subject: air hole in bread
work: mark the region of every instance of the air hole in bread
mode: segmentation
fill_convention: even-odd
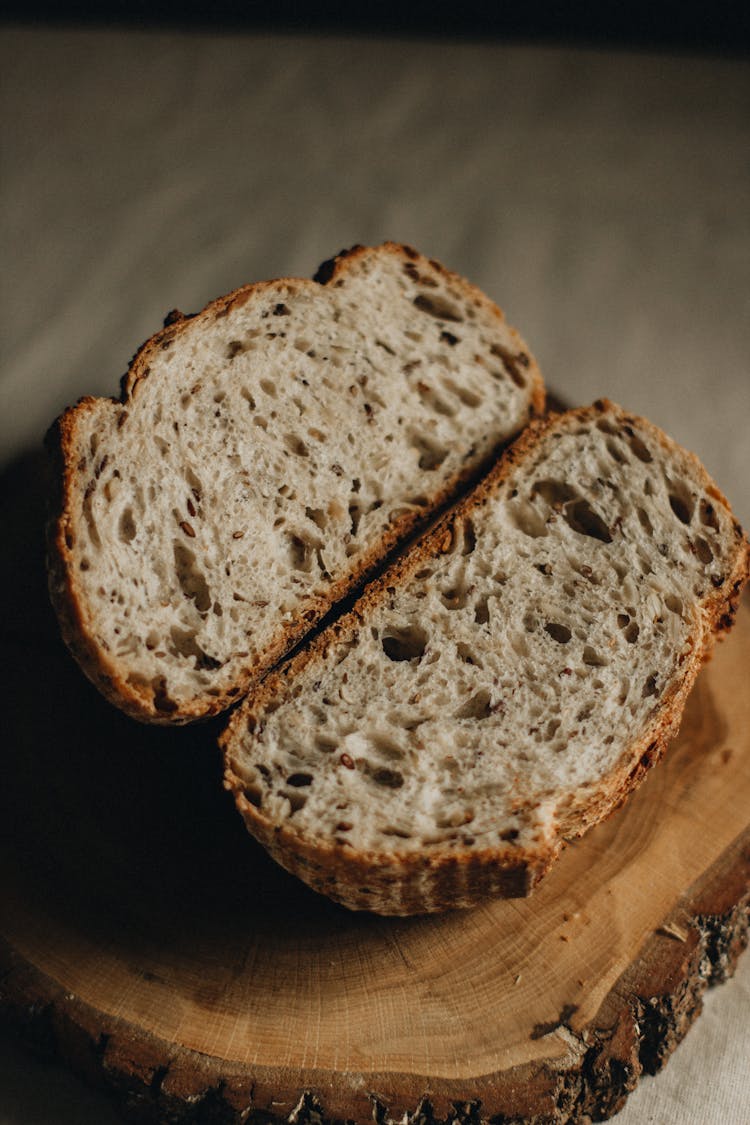
[[[454,381],[446,377],[442,377],[442,382],[445,389],[456,396],[465,405],[471,408],[476,408],[482,403],[482,397],[467,388],[455,383]]]
[[[529,537],[534,538],[546,536],[548,531],[544,518],[532,505],[523,501],[519,501],[507,505],[508,515],[512,524],[519,530]]]
[[[442,416],[451,417],[455,416],[455,409],[441,398],[437,394],[433,388],[421,381],[415,385],[423,404]]]
[[[665,607],[671,612],[679,616],[682,616],[683,610],[683,605],[681,599],[674,595],[667,595],[664,599]]]
[[[608,438],[606,442],[606,448],[615,462],[619,464],[625,464],[629,463],[629,460],[617,443],[613,438]]]
[[[437,469],[441,466],[448,454],[449,450],[436,443],[429,441],[420,434],[410,434],[411,445],[419,452],[418,464],[420,469],[428,471]]]
[[[400,760],[404,758],[404,751],[392,740],[383,735],[376,735],[371,739],[373,747],[377,753],[389,760]]]
[[[465,702],[461,707],[454,712],[454,717],[458,719],[469,719],[482,720],[488,718],[493,712],[490,693],[486,689],[482,689]]]
[[[386,788],[397,789],[402,787],[404,783],[403,774],[397,770],[384,767],[379,767],[372,769],[368,764],[365,771],[372,779],[377,784]]]
[[[85,520],[91,544],[97,548],[101,548],[101,540],[92,508],[94,491],[95,492],[96,484],[93,480],[87,487],[84,496],[82,507]]]
[[[382,836],[394,837],[402,839],[411,839],[412,834],[404,829],[393,825],[388,825],[381,829]]]
[[[545,730],[545,740],[551,741],[561,726],[561,720],[558,718],[553,718],[548,721]]]
[[[79,563],[79,569],[84,572],[89,570],[91,566],[90,560],[84,556]]]
[[[211,604],[211,599],[208,585],[204,576],[197,564],[195,554],[183,544],[175,540],[173,544],[173,548],[176,578],[181,589],[186,598],[193,600],[198,611],[202,613],[208,612]]]
[[[324,578],[328,580],[331,576],[324,559],[323,554],[323,548],[315,548],[315,556],[316,562]],[[308,612],[307,619],[312,620]]]
[[[389,627],[382,638],[382,646],[386,655],[390,660],[398,662],[408,662],[421,659],[424,654],[428,641],[428,633],[421,627],[415,624],[403,627]]]
[[[316,560],[316,554],[323,546],[318,540],[314,541],[292,532],[287,532],[289,559],[291,565],[294,569],[304,573],[310,573]]]
[[[348,512],[350,523],[351,532],[352,536],[356,536],[358,532],[363,512],[362,507],[357,503],[352,503],[348,505]]]
[[[598,429],[605,434],[614,435],[618,434],[618,429],[616,425],[608,419],[604,418],[598,419],[596,424]]]
[[[612,537],[606,523],[584,497],[573,502],[566,504],[563,509],[563,515],[569,527],[575,532],[595,539],[604,543],[612,543]]]
[[[333,753],[337,748],[337,743],[333,740],[320,735],[316,735],[314,740],[316,749],[321,752],[327,754]],[[328,717],[325,715],[324,719]]]
[[[713,552],[711,546],[705,538],[698,536],[694,541],[694,547],[699,560],[705,565],[710,564],[713,560]]]
[[[167,685],[166,677],[162,676],[157,676],[152,679],[151,684],[153,692],[153,703],[156,710],[162,713],[167,714],[174,712],[179,705],[169,696]]]
[[[588,645],[584,647],[582,660],[585,665],[597,667],[606,666],[609,662],[606,658],[601,655],[591,646]]]
[[[631,622],[625,629],[623,634],[626,642],[632,644],[637,641],[639,634],[639,625],[635,622]]]
[[[307,507],[306,506],[305,511],[306,516],[321,530],[325,530],[327,523],[327,515],[323,509]]]
[[[571,638],[571,631],[567,626],[557,623],[547,622],[544,627],[545,631],[557,642],[561,644],[567,644]]]
[[[287,778],[286,784],[296,788],[311,786],[313,779],[313,775],[305,772],[295,772]]]
[[[628,436],[628,442],[631,450],[638,459],[645,463],[653,462],[653,456],[648,448],[642,440],[630,427],[626,427],[626,433]]]
[[[247,387],[240,387],[240,393],[242,397],[246,400],[249,406],[250,410],[254,411],[256,408],[256,401],[252,394]]]
[[[458,642],[456,648],[459,658],[467,664],[479,667],[483,667],[483,663],[471,646],[463,642]]]
[[[133,514],[132,508],[126,507],[121,514],[118,526],[118,533],[122,542],[129,543],[135,538],[136,532],[136,526]]]
[[[671,509],[680,522],[686,525],[690,524],[692,516],[692,500],[684,494],[678,494],[672,491],[669,495],[669,501]]]
[[[463,556],[467,556],[475,551],[477,539],[475,529],[472,520],[467,518],[464,522],[463,527],[463,541],[461,553]]]
[[[488,596],[480,596],[475,603],[474,612],[474,619],[477,624],[484,624],[488,623],[490,618],[489,607],[489,600]]]
[[[447,330],[443,330],[440,334],[440,341],[447,344],[452,347],[453,347],[460,342],[460,338]]]
[[[246,785],[243,790],[243,793],[248,802],[254,807],[259,808],[262,806],[262,792],[259,786],[250,786]]]
[[[460,310],[456,305],[440,294],[431,294],[419,293],[413,300],[414,306],[421,311],[439,320],[457,322],[463,322],[463,317]]]
[[[202,483],[192,468],[188,465],[185,470],[185,479],[196,501],[200,503],[203,488]]]
[[[289,803],[290,810],[289,815],[291,817],[297,812],[304,808],[307,801],[307,795],[296,791],[284,793],[283,795]]]
[[[458,610],[464,608],[467,603],[467,592],[465,588],[461,586],[456,586],[440,592],[441,601],[445,607],[450,610]]]
[[[714,506],[705,498],[701,498],[699,505],[699,515],[700,521],[703,525],[717,532],[719,531],[719,523]]]
[[[291,433],[287,433],[284,438],[286,446],[291,452],[300,457],[309,457],[309,450],[304,441],[296,435]]]
[[[473,809],[467,809],[459,808],[447,813],[443,813],[436,817],[435,823],[437,828],[442,829],[453,829],[461,827],[471,823],[474,819],[475,815]],[[452,791],[449,791],[449,795],[452,795]]]
[[[522,389],[527,386],[527,379],[522,370],[530,366],[529,356],[523,352],[515,354],[499,343],[493,343],[490,348],[491,354],[502,361],[504,367],[516,386]]]
[[[207,654],[203,648],[197,643],[195,630],[189,629],[184,630],[172,625],[170,629],[170,636],[172,643],[172,654],[188,658],[194,658],[196,668],[202,670],[215,670],[221,667],[221,662]]]
[[[654,697],[659,694],[659,690],[657,686],[657,673],[652,673],[647,677],[642,690],[642,694],[643,698]]]
[[[531,489],[531,499],[538,495],[552,508],[560,508],[566,503],[576,499],[578,495],[574,488],[562,481],[554,479],[545,479],[534,482]]]
[[[267,419],[260,415],[256,415],[252,420],[254,425],[266,432],[268,428],[268,423]]]
[[[654,532],[653,526],[647,511],[641,507],[638,507],[637,514],[640,524],[649,536],[653,536]]]
[[[267,378],[261,378],[259,381],[259,386],[269,397],[276,398],[277,396],[277,389],[273,381]]]

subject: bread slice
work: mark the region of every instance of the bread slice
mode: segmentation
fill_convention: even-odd
[[[410,914],[470,906],[488,895],[526,895],[568,840],[580,835],[615,808],[658,760],[678,726],[688,692],[718,633],[729,628],[750,563],[749,547],[725,500],[697,460],[646,421],[602,401],[531,425],[481,484],[366,591],[354,608],[270,677],[235,712],[224,735],[225,780],[251,833],[289,870],[345,906],[391,914]]]
[[[115,703],[141,720],[176,723],[219,712],[243,693],[424,518],[442,505],[544,406],[543,385],[535,361],[497,307],[474,286],[408,247],[389,243],[374,249],[357,247],[322,266],[316,281],[282,280],[243,287],[190,318],[174,313],[133,358],[118,400],[88,398],[62,416],[53,433],[62,488],[50,536],[50,588],[67,642],[89,676]]]

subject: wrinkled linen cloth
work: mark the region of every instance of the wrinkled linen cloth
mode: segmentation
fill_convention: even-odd
[[[129,357],[172,307],[190,312],[248,280],[312,274],[320,261],[353,242],[407,241],[472,279],[501,305],[535,352],[549,387],[576,404],[605,395],[654,420],[704,460],[745,524],[750,523],[750,307],[750,71],[743,60],[437,40],[14,27],[5,30],[0,45],[3,356],[0,366],[0,454],[4,466],[38,443],[56,412],[83,394],[113,394]],[[705,1012],[659,1077],[644,1079],[617,1120],[624,1125],[737,1125],[750,1121],[750,957],[743,958],[734,979],[708,995]],[[60,1069],[47,1067],[0,1040],[0,1124],[115,1122],[109,1102]]]

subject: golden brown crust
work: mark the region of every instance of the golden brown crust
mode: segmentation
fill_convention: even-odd
[[[411,551],[394,562],[379,578],[372,582],[350,612],[331,625],[285,665],[268,676],[251,698],[235,711],[220,740],[225,758],[225,787],[232,792],[247,828],[284,867],[347,907],[391,914],[423,913],[469,906],[489,897],[527,895],[552,864],[565,844],[610,815],[641,782],[651,767],[659,761],[679,727],[685,703],[702,664],[709,659],[716,639],[730,628],[744,585],[750,575],[750,546],[737,522],[732,522],[738,542],[733,571],[703,603],[690,658],[684,663],[682,679],[663,697],[647,730],[622,756],[616,767],[596,788],[583,789],[558,806],[555,833],[533,851],[505,844],[480,850],[436,848],[424,853],[406,852],[358,853],[349,845],[308,838],[286,825],[276,825],[245,797],[242,780],[232,770],[231,751],[250,723],[257,723],[266,707],[315,660],[323,657],[329,645],[358,629],[389,587],[402,586],[428,559],[450,549],[454,526],[486,502],[517,465],[558,421],[559,415],[553,414],[532,422],[477,487],[439,520]],[[567,412],[571,423],[614,409],[626,425],[635,423],[648,429],[654,441],[671,451],[675,444],[654,425],[603,399],[590,406]],[[689,453],[705,491],[732,514],[729,505],[695,455]]]
[[[259,662],[234,674],[219,695],[205,695],[179,706],[148,687],[129,682],[119,663],[110,658],[96,641],[86,613],[86,602],[76,584],[71,535],[75,535],[75,501],[77,486],[76,428],[85,413],[105,407],[124,411],[137,396],[139,384],[150,375],[151,362],[181,334],[205,322],[228,315],[231,309],[261,297],[269,289],[284,285],[298,289],[337,284],[360,259],[374,251],[358,245],[320,266],[315,280],[293,278],[249,284],[211,302],[199,313],[187,316],[175,309],[165,317],[164,327],[138,349],[122,379],[120,399],[84,398],[55,421],[47,437],[61,487],[53,499],[47,533],[49,588],[65,642],[88,677],[111,702],[139,721],[178,725],[217,714],[236,703],[340,601],[363,585],[389,553],[489,468],[499,454],[498,448],[480,463],[470,463],[433,494],[429,508],[400,515],[371,550],[362,555],[352,570],[332,585],[326,598],[311,596],[301,608],[297,624],[280,628]],[[409,247],[387,241],[378,251],[407,259],[417,269],[436,269],[461,288],[465,295],[501,321],[528,355],[519,335],[505,324],[503,313],[477,287]],[[530,418],[544,411],[545,392],[541,374],[532,356],[524,372],[531,382]]]

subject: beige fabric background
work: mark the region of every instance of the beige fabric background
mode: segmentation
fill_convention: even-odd
[[[579,403],[605,394],[650,417],[702,457],[746,523],[750,523],[750,374],[750,69],[743,61],[504,45],[338,38],[14,29],[5,29],[0,46],[0,111],[3,354],[0,369],[0,457],[3,463],[37,442],[55,413],[83,393],[112,393],[130,355],[172,306],[191,311],[243,282],[264,277],[312,273],[320,260],[353,241],[407,240],[475,280],[501,304],[532,345],[550,385]],[[712,993],[703,1016],[661,1076],[643,1082],[618,1119],[625,1125],[748,1125],[750,1115],[750,962],[746,956],[735,980]],[[114,1122],[108,1104],[60,1070],[39,1066],[6,1042],[0,1044],[0,1125]]]

